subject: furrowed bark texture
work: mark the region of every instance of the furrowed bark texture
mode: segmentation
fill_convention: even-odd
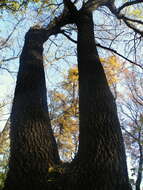
[[[11,152],[9,164],[9,170],[5,185],[4,190],[41,190],[45,189],[46,183],[48,179],[48,171],[49,167],[59,164],[59,156],[56,143],[53,134],[51,127],[48,111],[45,80],[43,64],[43,48],[44,38],[43,33],[39,30],[34,29],[30,29],[26,35],[25,39],[25,43],[23,49],[20,59],[20,65],[17,80],[12,109],[11,118],[10,141],[11,139],[10,152]]]
[[[108,85],[106,77],[103,68],[99,59],[94,37],[94,27],[92,15],[91,13],[83,13],[81,12],[76,19],[76,23],[78,30],[78,42],[77,46],[78,58],[79,80],[79,103],[80,127],[79,144],[79,148],[77,156],[75,160],[71,166],[71,176],[69,179],[68,189],[77,190],[81,189],[92,190],[131,190],[128,177],[126,162],[126,157],[125,153],[123,140],[119,123],[115,101],[113,96]]]

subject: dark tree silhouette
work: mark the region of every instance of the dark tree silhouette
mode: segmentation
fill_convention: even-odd
[[[75,158],[72,162],[67,170],[67,186],[62,189],[75,190],[83,189],[94,190],[132,190],[129,182],[126,161],[126,157],[125,153],[124,144],[117,114],[116,104],[113,96],[108,85],[104,70],[100,61],[96,46],[94,34],[94,25],[92,16],[91,12],[85,10],[84,8],[79,11],[77,11],[75,6],[69,1],[66,4],[71,14],[71,19],[76,25],[78,30],[77,47],[77,53],[79,77],[79,118],[80,122],[79,127],[79,147],[78,152]]]
[[[47,39],[45,33],[38,29],[30,29],[26,35],[25,39],[25,43],[23,49],[20,59],[20,65],[18,74],[17,81],[12,109],[11,117],[10,138],[11,142],[10,147],[10,155],[9,170],[6,181],[4,189],[9,190],[22,190],[43,189],[47,181],[48,177],[48,169],[54,165],[59,163],[59,157],[56,143],[52,131],[48,112],[45,80],[43,64],[43,42]]]
[[[75,190],[83,189],[90,190],[131,190],[128,177],[126,162],[126,158],[123,141],[114,98],[109,88],[105,74],[99,58],[94,37],[94,27],[92,13],[84,8],[77,10],[73,3],[69,0],[65,0],[65,13],[55,21],[53,28],[50,25],[49,29],[32,29],[26,34],[25,43],[21,57],[20,64],[11,117],[12,124],[10,137],[11,139],[11,148],[10,167],[4,190],[50,189]],[[52,180],[51,185],[46,186],[48,179],[48,168],[60,164],[56,143],[52,133],[46,100],[46,91],[42,56],[43,48],[42,46],[44,42],[50,35],[61,32],[60,27],[70,23],[75,23],[78,30],[78,39],[77,43],[79,78],[79,116],[80,121],[79,150],[74,160],[66,167],[64,173],[59,177]]]
[[[74,170],[72,170],[70,181],[70,185],[68,189],[82,189],[109,190],[130,190],[131,188],[129,182],[127,169],[126,162],[126,157],[125,153],[123,140],[119,123],[115,101],[113,96],[108,85],[106,77],[102,66],[99,58],[94,37],[94,26],[92,17],[91,13],[83,11],[77,12],[73,10],[78,31],[78,37],[77,46],[78,58],[79,80],[79,114],[80,125],[79,148],[78,153],[73,165]]]

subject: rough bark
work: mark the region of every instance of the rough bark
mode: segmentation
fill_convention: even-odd
[[[10,139],[11,140],[10,147],[10,153],[9,170],[5,184],[4,190],[30,190],[34,189],[41,190],[46,189],[46,184],[48,180],[48,168],[60,163],[56,142],[53,135],[50,122],[48,111],[44,70],[43,63],[43,45],[45,38],[43,32],[38,29],[30,29],[26,35],[25,39],[25,43],[23,49],[20,59],[20,65],[18,74],[12,109],[11,116]]]
[[[69,180],[68,189],[73,190],[83,189],[90,190],[131,190],[131,187],[129,183],[124,145],[120,127],[120,124],[118,119],[116,106],[114,98],[109,88],[105,74],[99,58],[94,37],[94,26],[92,16],[92,14],[88,12],[84,12],[80,11],[77,15],[75,19],[78,31],[78,37],[77,46],[78,58],[79,80],[79,115],[80,123],[79,148],[77,156],[73,162],[70,168],[69,173]]]

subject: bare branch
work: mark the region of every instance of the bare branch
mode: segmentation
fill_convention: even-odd
[[[5,59],[0,60],[3,62],[6,62],[19,58],[19,56],[14,56],[16,57],[12,57]]]
[[[142,37],[143,35],[143,31],[141,31],[134,26],[132,25],[134,24],[132,24],[127,21],[136,22],[140,24],[143,24],[143,22],[141,21],[136,20],[125,17],[122,13],[121,15],[119,10],[121,7],[118,9],[117,9],[113,3],[109,3],[105,5],[110,9],[110,10],[118,19],[122,19],[128,27],[132,29],[133,30],[135,31],[133,32],[140,34]],[[125,3],[124,5],[127,4],[126,6],[123,7],[126,7],[128,5],[128,6],[134,4],[140,3],[142,2],[143,4],[143,1],[137,0],[139,1],[134,1]]]
[[[0,69],[5,70],[10,74],[15,73],[16,73],[18,72],[10,71],[8,68],[0,66]]]
[[[137,138],[133,135],[132,136],[132,132],[131,134],[124,126],[121,126],[122,130],[124,130],[126,134],[127,134],[134,139],[134,140],[138,142],[140,140]]]
[[[77,41],[73,39],[68,35],[66,34],[64,30],[61,30],[61,34],[62,34],[66,37],[71,41],[72,41],[72,42],[77,44]]]
[[[141,31],[134,26],[132,25],[134,24],[129,23],[123,16],[123,20],[128,27],[134,30],[134,32],[140,34],[143,38],[143,31]]]
[[[143,68],[140,64],[138,64],[136,63],[122,55],[115,50],[108,47],[103,46],[99,44],[96,44],[97,46],[98,47],[108,50],[123,58],[127,61],[141,68],[142,70]]]
[[[84,7],[86,10],[93,11],[97,9],[97,8],[101,6],[105,6],[105,5],[110,3],[114,3],[115,0],[88,0],[84,5],[83,9]]]
[[[137,4],[142,3],[143,3],[143,1],[141,0],[135,0],[133,1],[124,3],[120,8],[119,6],[117,13],[118,11],[118,15],[121,11],[121,10],[125,8],[126,7]]]
[[[140,24],[142,24],[143,26],[143,21],[138,20],[129,18],[124,16],[122,16],[123,18],[129,21],[134,22]]]
[[[0,50],[4,48],[3,47],[9,40],[17,28],[17,27],[23,19],[24,18],[20,19],[16,25],[15,25],[13,29],[10,33],[7,38],[1,45],[1,46]]]

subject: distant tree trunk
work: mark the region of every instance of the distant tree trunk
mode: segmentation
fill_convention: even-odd
[[[51,127],[48,111],[45,80],[43,64],[43,48],[44,38],[43,34],[40,30],[36,29],[30,29],[26,35],[25,39],[25,43],[23,49],[20,59],[20,65],[18,74],[11,115],[10,140],[10,153],[9,170],[5,184],[4,190],[41,190],[45,189],[46,184],[48,177],[48,168],[60,163],[59,162],[60,160],[56,143]]]
[[[135,185],[136,186],[136,190],[141,190],[140,187],[142,180],[143,165],[143,150],[142,146],[141,142],[142,144],[141,139],[141,134],[139,140],[139,141],[138,145],[139,143],[139,150],[140,154],[139,159],[139,164],[138,168],[137,177]]]
[[[98,55],[98,54],[94,37],[94,27],[92,13],[80,12],[75,19],[76,24],[78,29],[78,41],[77,46],[78,58],[79,80],[79,109],[80,117],[79,115],[80,123],[79,148],[77,156],[70,168],[71,170],[71,176],[69,180],[68,189],[75,190],[83,189],[90,190],[132,190],[129,182],[126,161],[126,157],[125,153],[123,140],[119,123],[115,101],[113,96],[108,85],[106,77]]]

